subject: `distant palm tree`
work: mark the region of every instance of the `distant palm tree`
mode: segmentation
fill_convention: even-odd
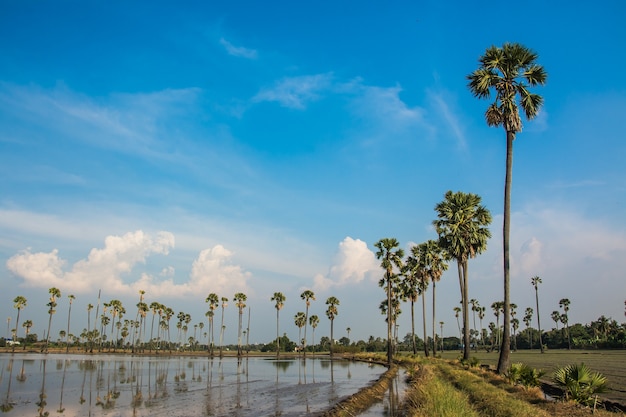
[[[308,313],[311,300],[315,300],[315,295],[313,291],[309,290],[304,290],[301,295],[301,299],[305,300],[306,305],[305,316],[304,333],[303,350],[304,356],[306,356],[307,334]]]
[[[496,345],[500,346],[500,331],[499,320],[500,314],[502,311],[505,302],[499,301],[497,302],[492,303],[491,308],[493,309],[495,317],[496,317]]]
[[[67,338],[69,338],[70,333],[70,329],[71,311],[73,301],[76,297],[72,294],[71,294],[69,295],[68,296],[69,301],[68,320],[67,327],[66,346],[66,353],[69,352],[69,341]]]
[[[411,322],[411,334],[413,355],[417,354],[415,330],[415,320],[414,305],[422,291],[419,288],[419,276],[421,273],[417,259],[415,257],[409,256],[404,263],[402,274],[403,278],[400,287],[402,296],[410,300]]]
[[[298,348],[301,348],[302,344],[302,329],[306,324],[306,317],[304,312],[297,312],[294,317],[294,322],[296,326],[297,326],[299,330],[298,343]]]
[[[376,254],[377,259],[382,259],[381,266],[385,272],[384,276],[379,282],[379,286],[386,287],[387,299],[387,361],[390,366],[393,360],[393,353],[392,330],[394,313],[392,301],[397,284],[397,279],[398,275],[394,273],[394,265],[398,270],[402,270],[402,259],[404,255],[404,251],[399,248],[399,242],[394,238],[382,238],[375,245],[378,250]]]
[[[437,345],[435,340],[436,332],[435,320],[436,312],[436,284],[447,269],[449,265],[445,262],[446,252],[440,247],[438,242],[434,240],[429,240],[421,244],[420,257],[419,261],[423,268],[423,269],[428,275],[432,284],[432,295],[433,303],[432,307],[433,349],[433,356],[436,356]]]
[[[527,307],[525,311],[525,314],[523,320],[526,326],[528,334],[529,334],[529,344],[531,351],[532,349],[532,332],[530,328],[530,325],[532,321],[532,317],[534,312],[532,308],[528,307]]]
[[[223,353],[222,348],[223,350],[223,338],[225,329],[224,322],[224,312],[225,308],[228,304],[228,298],[224,297],[221,297],[221,308],[222,312],[221,316],[221,320],[220,341],[220,357],[222,357]]]
[[[461,308],[457,306],[456,305],[453,309],[454,313],[455,311],[455,316],[457,323],[459,334],[459,342],[461,339],[461,329],[459,320],[459,316],[461,311]]]
[[[210,293],[204,301],[209,304],[209,309],[205,315],[207,316],[209,324],[209,328],[210,340],[209,344],[210,348],[210,355],[213,356],[214,352],[214,312],[219,306],[219,299],[218,295],[214,293]]]
[[[474,334],[477,335],[476,322],[476,312],[479,310],[480,306],[479,302],[475,299],[471,298],[473,299],[470,299],[469,304],[471,305],[471,309],[473,318],[473,326]],[[475,351],[477,351],[477,344],[476,340],[474,344],[475,348]]]
[[[20,314],[21,310],[27,305],[27,299],[23,296],[18,296],[13,299],[14,304],[14,308],[17,309],[17,316],[15,326],[15,331],[13,337],[13,341],[17,342],[18,339],[17,334],[19,326],[19,322]],[[14,352],[15,348],[15,342],[12,346],[12,352]]]
[[[348,336],[348,343],[350,343],[350,336],[351,328],[349,327],[347,328],[346,329]]]
[[[444,200],[435,206],[438,218],[433,223],[439,236],[439,244],[457,264],[462,304],[463,324],[464,335],[463,340],[464,349],[463,360],[469,360],[470,352],[470,332],[468,308],[469,298],[468,260],[483,252],[487,246],[487,241],[491,236],[488,226],[492,220],[491,213],[481,203],[481,197],[475,194],[449,191],[444,195]]]
[[[332,296],[326,300],[326,304],[328,307],[326,311],[326,314],[329,319],[331,324],[330,333],[330,353],[331,359],[333,356],[333,351],[334,339],[333,326],[335,317],[338,315],[338,311],[337,307],[340,303],[336,297]]]
[[[247,300],[247,296],[243,293],[239,292],[234,295],[233,299],[236,303],[235,304],[238,309],[239,316],[238,325],[238,356],[242,356],[242,340],[241,342],[242,325],[243,311],[246,306],[245,301]]]
[[[311,315],[309,318],[309,324],[312,328],[313,332],[312,339],[313,337],[312,344],[312,345],[315,351],[315,330],[318,325],[320,321],[319,317],[316,315]]]
[[[568,316],[569,306],[571,303],[569,299],[565,298],[564,298],[559,301],[559,305],[564,311],[564,316],[565,320],[563,322],[566,326],[567,334],[568,346],[568,350],[571,350],[571,343],[569,327],[569,323]]]
[[[504,200],[503,243],[504,297],[504,332],[497,369],[500,375],[508,371],[510,348],[509,318],[510,320],[509,268],[510,203],[512,175],[513,143],[517,133],[522,131],[519,106],[529,121],[537,116],[544,99],[537,94],[531,93],[527,88],[545,84],[548,76],[543,67],[535,63],[539,55],[519,43],[505,43],[502,47],[490,46],[479,59],[480,67],[467,76],[469,89],[475,97],[490,99],[492,89],[495,91],[495,100],[488,108],[485,114],[486,121],[489,126],[502,126],[506,133],[506,166]]]
[[[485,347],[484,338],[483,322],[482,322],[485,316],[486,312],[486,307],[484,306],[479,306],[477,310],[478,311],[480,326],[480,333],[482,345],[483,349]]]
[[[543,282],[539,276],[536,276],[531,278],[531,283],[535,289],[536,297],[537,320],[538,324],[539,341],[541,353],[544,353],[544,346],[543,346],[540,322],[539,304],[538,295],[538,285]]]
[[[559,312],[559,311],[556,310],[551,313],[551,317],[554,322],[555,322],[557,332],[559,329],[559,324],[561,316]]]
[[[25,350],[28,339],[28,336],[30,332],[31,327],[33,326],[33,322],[30,320],[25,320],[22,326],[25,328],[25,339],[23,347],[23,350]]]
[[[48,301],[47,305],[49,308],[48,312],[49,316],[48,330],[46,337],[46,341],[44,349],[47,354],[50,337],[50,333],[52,317],[56,312],[57,303],[56,300],[61,297],[61,291],[55,287],[51,287],[48,291],[50,295],[49,303]]]
[[[276,329],[277,333],[276,344],[276,353],[277,357],[279,356],[280,348],[279,322],[279,311],[283,308],[286,298],[282,292],[275,292],[270,300],[275,302],[276,314]]]
[[[519,327],[519,321],[516,317],[517,311],[516,313],[517,305],[514,303],[510,303],[510,304],[511,326],[513,330],[513,347],[514,351],[517,351],[517,347],[516,336],[517,330]]]

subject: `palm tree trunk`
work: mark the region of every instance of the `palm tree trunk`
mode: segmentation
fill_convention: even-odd
[[[414,300],[415,299],[411,298],[411,320],[412,340],[412,346],[413,354],[416,355],[417,353],[416,345],[415,328],[414,307]]]
[[[507,141],[506,158],[506,169],[505,180],[504,203],[503,238],[503,257],[504,279],[504,329],[497,370],[499,374],[504,374],[508,369],[510,358],[510,280],[509,270],[510,268],[509,251],[510,221],[510,202],[512,178],[513,148],[513,142],[515,138],[515,131],[507,131],[506,136]]]
[[[429,355],[426,326],[426,316],[425,297],[425,293],[426,292],[422,291],[422,300],[423,320],[423,324],[424,344],[424,352],[426,357],[430,356]]]
[[[535,286],[536,294],[536,304],[537,312],[538,332],[538,338],[540,346],[540,349],[541,353],[544,353],[544,348],[542,340],[541,330],[540,321],[539,305],[538,298],[538,288],[539,287]]]
[[[463,286],[463,317],[464,329],[463,327],[464,335],[464,360],[469,360],[470,356],[470,336],[469,331],[470,327],[468,309],[468,302],[469,298],[468,289],[468,262],[464,260],[462,264]]]
[[[277,344],[277,349],[276,354],[278,358],[280,350],[280,346],[279,327],[279,310],[277,307],[277,325],[276,323],[277,336],[276,340]]]
[[[436,312],[435,306],[436,298],[436,284],[435,279],[432,279],[433,288],[433,304],[432,309],[433,317],[432,315],[433,343],[433,357],[436,357],[437,348],[436,345],[437,345],[436,340],[436,320],[435,316]]]
[[[387,361],[389,366],[391,366],[393,359],[392,333],[392,318],[393,314],[392,310],[391,295],[392,288],[391,287],[391,272],[387,270],[387,334]],[[332,320],[331,322],[331,330],[332,328]]]

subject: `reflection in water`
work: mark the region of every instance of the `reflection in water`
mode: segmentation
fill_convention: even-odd
[[[20,415],[29,415],[69,417],[78,416],[170,416],[173,410],[187,416],[245,416],[268,415],[293,416],[320,412],[341,398],[350,395],[380,376],[385,368],[322,358],[251,358],[163,357],[92,355],[14,354],[9,357],[0,355],[0,390],[2,397],[2,411]],[[52,412],[49,408],[48,398],[55,398]],[[394,393],[390,398],[394,403],[398,400]],[[20,382],[11,384],[13,377]]]

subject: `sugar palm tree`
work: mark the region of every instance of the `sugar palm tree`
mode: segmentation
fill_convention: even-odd
[[[280,348],[279,324],[279,311],[283,308],[286,298],[282,292],[275,292],[270,300],[275,302],[276,314],[276,329],[277,333],[276,344],[276,353],[277,357],[279,356]]]
[[[459,334],[459,340],[461,340],[461,328],[459,320],[459,316],[461,311],[461,308],[457,306],[456,305],[453,309],[454,313],[455,311],[455,316],[457,323]]]
[[[415,322],[414,305],[422,291],[419,288],[419,278],[420,272],[417,258],[413,256],[409,256],[404,263],[402,274],[401,291],[404,298],[410,300],[411,318],[411,334],[413,355],[417,354],[415,330]],[[415,245],[414,248],[418,248]]]
[[[469,303],[471,306],[472,315],[473,321],[473,326],[474,334],[477,335],[476,322],[476,312],[479,310],[480,306],[479,302],[475,299],[471,298],[473,299],[470,299]],[[477,344],[476,339],[474,344],[475,348],[475,351],[477,351]]]
[[[479,68],[467,76],[469,89],[475,97],[489,99],[493,90],[496,97],[485,113],[486,121],[489,126],[502,126],[506,133],[506,166],[504,200],[503,241],[504,301],[504,332],[498,365],[498,372],[502,374],[508,370],[510,351],[510,331],[509,258],[510,202],[512,175],[513,143],[517,133],[522,131],[522,124],[520,114],[520,106],[528,121],[536,117],[544,100],[540,95],[530,92],[528,88],[545,84],[548,76],[543,67],[536,63],[538,55],[524,46],[516,43],[505,43],[502,47],[490,46],[479,59]]]
[[[33,322],[30,320],[25,320],[22,326],[25,328],[25,339],[23,347],[23,350],[25,350],[27,341],[28,340],[28,336],[33,325]]]
[[[305,301],[306,305],[305,316],[304,334],[303,351],[305,357],[306,355],[307,333],[308,313],[311,300],[315,300],[315,295],[313,291],[309,290],[302,291],[301,298]]]
[[[394,238],[382,238],[375,245],[378,250],[376,254],[377,259],[382,259],[381,266],[385,272],[383,277],[379,282],[379,286],[386,287],[387,299],[387,360],[389,365],[391,365],[393,358],[392,329],[393,322],[391,317],[394,317],[392,301],[394,291],[396,291],[397,279],[397,274],[394,273],[394,267],[401,271],[402,267],[402,259],[404,255],[404,251],[399,248],[399,242]]]
[[[299,328],[298,344],[299,349],[302,345],[302,329],[306,324],[305,313],[303,312],[297,312],[294,317],[294,322],[297,327]]]
[[[557,332],[559,329],[559,324],[561,315],[560,315],[559,311],[555,310],[551,313],[551,317],[554,322],[555,322]]]
[[[531,278],[531,283],[533,286],[535,290],[536,299],[537,321],[538,325],[539,341],[541,353],[544,353],[544,346],[543,346],[540,321],[539,305],[538,294],[538,285],[543,282],[539,276],[536,276]]]
[[[516,317],[517,311],[516,312],[517,306],[515,303],[510,303],[510,304],[511,326],[513,330],[513,345],[514,351],[517,351],[516,333],[518,328],[519,328],[519,321]]]
[[[351,328],[349,327],[347,328],[346,328],[348,340],[348,343],[350,343],[350,336]]]
[[[309,317],[309,324],[312,328],[312,346],[314,351],[316,350],[315,345],[315,330],[318,325],[320,321],[319,317],[318,316],[314,314]]]
[[[480,326],[480,333],[482,345],[483,349],[485,346],[484,339],[483,322],[482,322],[485,316],[486,312],[486,307],[484,306],[479,306],[477,310],[478,311]]]
[[[210,293],[204,301],[209,304],[209,309],[206,314],[209,324],[210,343],[209,341],[210,348],[210,355],[213,356],[214,352],[214,314],[215,310],[219,307],[219,299],[218,295],[214,293]]]
[[[226,308],[228,302],[228,298],[224,297],[221,297],[221,312],[222,310],[221,318],[220,339],[220,357],[222,357],[223,353],[222,348],[223,350],[223,339],[225,327],[224,324],[224,314],[225,306]]]
[[[245,301],[247,300],[247,296],[243,293],[240,292],[235,294],[233,299],[238,310],[239,315],[238,326],[238,356],[242,356],[242,344],[241,339],[242,325],[243,311],[246,306]]]
[[[330,327],[330,353],[331,359],[333,356],[334,335],[333,331],[334,319],[338,315],[338,311],[337,307],[340,303],[336,297],[332,296],[326,300],[326,304],[328,307],[326,311],[326,314],[330,321],[331,326]]]
[[[13,338],[14,341],[17,341],[17,334],[19,326],[19,322],[20,314],[21,310],[27,305],[27,299],[23,296],[18,296],[13,299],[14,304],[14,308],[17,310],[17,314],[15,326],[15,330]],[[12,346],[12,352],[14,352],[15,348],[15,342]]]
[[[61,297],[61,291],[55,287],[51,287],[48,292],[49,292],[50,296],[49,302],[46,304],[49,308],[48,312],[49,316],[48,330],[47,330],[45,347],[44,348],[45,352],[47,352],[50,338],[50,333],[52,317],[56,312],[57,303],[56,300]]]
[[[559,301],[559,306],[563,309],[565,321],[563,322],[566,326],[568,345],[568,350],[571,350],[571,342],[569,328],[569,323],[568,316],[569,306],[571,303],[569,299],[565,298],[564,298]]]
[[[432,284],[432,296],[433,302],[432,306],[433,352],[433,356],[436,356],[437,345],[435,341],[436,331],[435,320],[436,312],[436,284],[440,279],[444,271],[447,271],[448,265],[445,261],[446,253],[439,245],[438,241],[433,240],[429,240],[421,244],[420,257],[419,261],[425,273],[428,274],[429,279]]]
[[[464,359],[468,361],[470,354],[470,332],[468,308],[469,298],[468,260],[476,256],[486,250],[488,238],[492,237],[488,227],[492,219],[490,212],[481,203],[481,197],[475,194],[448,191],[443,201],[437,204],[435,208],[439,219],[432,222],[439,236],[439,244],[457,264],[462,304]]]
[[[525,311],[525,314],[523,320],[526,326],[528,334],[529,334],[529,344],[531,351],[532,349],[532,332],[530,329],[530,325],[532,321],[532,317],[534,312],[532,308],[528,307],[527,307]]]
[[[498,345],[499,347],[500,341],[500,331],[499,320],[500,314],[502,311],[504,303],[501,301],[496,302],[492,303],[491,308],[493,309],[495,317],[496,317],[496,345]]]
[[[66,353],[69,352],[69,341],[67,338],[69,338],[70,332],[70,326],[71,314],[72,304],[75,297],[73,294],[69,294],[71,295],[68,295],[69,302],[68,319],[67,328],[66,345]]]

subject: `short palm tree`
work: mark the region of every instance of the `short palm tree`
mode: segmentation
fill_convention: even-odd
[[[306,324],[305,312],[297,312],[295,316],[294,317],[294,322],[296,326],[297,326],[299,330],[298,343],[298,347],[301,348],[302,346],[302,342],[303,342],[301,337],[302,335],[302,329]]]
[[[209,324],[209,334],[211,339],[209,343],[210,349],[210,355],[213,356],[214,352],[214,313],[219,305],[219,299],[218,295],[214,293],[210,293],[204,301],[209,304],[209,309],[206,314]]]
[[[463,359],[469,360],[470,351],[469,299],[468,260],[476,256],[486,250],[488,240],[491,236],[488,226],[492,221],[491,212],[481,204],[481,197],[475,194],[469,193],[447,191],[443,201],[437,204],[435,210],[439,218],[433,222],[439,237],[439,244],[447,253],[450,258],[455,260],[457,264],[462,304],[463,326],[463,345],[464,350]]]
[[[385,271],[384,276],[379,283],[379,285],[385,287],[387,295],[387,360],[389,365],[391,365],[393,358],[392,328],[394,315],[393,308],[392,299],[396,290],[398,275],[394,273],[394,267],[402,271],[402,259],[404,255],[404,251],[399,248],[399,242],[394,238],[382,238],[375,245],[378,250],[376,254],[377,259],[382,259],[381,264],[382,269]]]
[[[276,344],[276,353],[279,357],[280,347],[279,324],[279,311],[283,308],[286,298],[282,292],[275,292],[270,300],[275,302],[276,314],[276,329],[277,333]]]
[[[420,257],[419,261],[422,266],[425,273],[428,274],[429,279],[432,284],[432,298],[433,302],[432,307],[433,351],[433,356],[436,356],[437,345],[435,341],[436,339],[436,284],[447,269],[448,265],[445,260],[446,254],[444,250],[440,247],[438,241],[433,240],[429,240],[421,244]]]
[[[331,326],[330,327],[330,353],[331,359],[333,356],[334,334],[333,325],[334,327],[334,318],[338,315],[338,311],[337,307],[340,303],[336,297],[332,296],[326,300],[326,304],[328,307],[326,311],[326,314],[330,321]]]
[[[567,333],[568,346],[568,350],[571,350],[571,341],[569,329],[569,323],[568,316],[569,306],[571,303],[569,299],[565,298],[564,298],[559,301],[559,306],[563,309],[564,313],[564,319],[566,319],[562,322],[565,324]]]
[[[538,56],[535,52],[518,43],[505,43],[502,47],[490,46],[479,59],[479,68],[467,76],[469,89],[476,98],[489,99],[492,91],[495,91],[495,99],[485,113],[486,122],[490,126],[502,126],[506,133],[506,166],[504,200],[503,241],[504,301],[504,331],[497,372],[503,374],[509,369],[510,355],[510,336],[509,253],[510,217],[510,201],[512,177],[513,142],[517,133],[523,130],[519,106],[529,121],[537,116],[544,99],[539,95],[530,92],[528,88],[546,84],[547,74],[543,67],[536,63]]]
[[[221,317],[220,338],[220,357],[222,357],[223,353],[223,338],[225,329],[224,322],[224,312],[225,308],[228,304],[228,298],[224,297],[221,297],[221,310],[222,312]]]
[[[72,304],[75,297],[73,294],[69,294],[71,295],[68,295],[69,304],[68,317],[67,329],[66,344],[66,353],[69,352],[69,340],[68,340],[70,333],[70,326],[71,314]]]
[[[320,321],[319,317],[316,315],[311,315],[309,318],[309,324],[312,328],[312,339],[313,337],[312,344],[313,349],[315,352],[315,330],[318,325]]]
[[[23,350],[25,350],[27,341],[28,341],[28,336],[30,332],[31,327],[33,326],[33,322],[30,320],[25,320],[23,324],[23,326],[25,329],[25,339],[24,343]]]
[[[418,263],[416,258],[412,256],[409,256],[404,263],[402,274],[403,279],[400,286],[403,297],[410,300],[411,322],[411,334],[413,355],[417,354],[415,330],[415,323],[414,304],[418,299],[421,292],[419,288],[419,276],[420,272],[418,268]]]
[[[608,389],[606,377],[597,372],[592,372],[589,367],[583,364],[574,364],[559,368],[555,372],[553,376],[553,381],[564,390],[566,400],[570,399],[587,406],[593,403],[595,394],[604,392]]]

